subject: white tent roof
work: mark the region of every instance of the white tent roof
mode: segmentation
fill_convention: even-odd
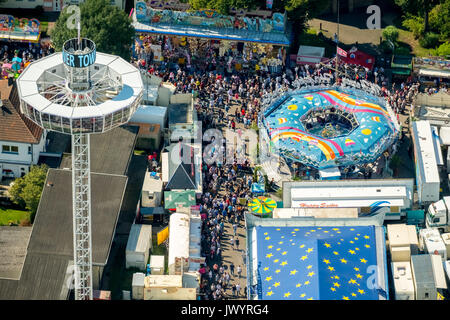
[[[450,145],[450,127],[441,127],[440,130],[440,137],[443,145]]]
[[[187,214],[179,213],[174,213],[170,216],[169,233],[169,253],[168,262],[169,266],[175,263],[175,258],[181,257],[184,258],[189,258],[189,248],[190,226],[190,219]]]
[[[305,56],[322,58],[323,57],[325,52],[325,48],[324,47],[306,46],[299,46],[298,54],[296,55],[301,56]]]
[[[165,116],[166,118],[167,111],[167,107],[156,106],[140,105],[136,110],[130,119],[130,122],[147,123],[150,119],[150,124],[155,118],[164,119]]]

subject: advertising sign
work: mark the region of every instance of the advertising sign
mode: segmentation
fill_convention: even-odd
[[[218,28],[241,29],[253,31],[266,32],[272,32],[283,33],[285,30],[285,15],[280,13],[274,13],[272,18],[262,19],[264,18],[254,18],[222,15],[213,10],[207,9],[191,12],[155,9],[147,6],[143,1],[136,4],[136,17],[139,22],[147,24],[157,24],[180,25]]]
[[[167,227],[163,229],[157,233],[157,244],[158,246],[168,239],[169,237],[169,228],[167,225]]]
[[[0,15],[0,38],[18,41],[22,41],[37,42],[40,36],[40,22],[36,19],[20,18],[15,18],[10,15]]]

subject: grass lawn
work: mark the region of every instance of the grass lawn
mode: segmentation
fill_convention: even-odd
[[[431,53],[431,49],[427,49],[420,46],[418,39],[414,39],[413,33],[409,31],[399,29],[399,36],[398,41],[399,43],[403,43],[409,45],[412,49],[412,54],[419,57],[427,56]]]
[[[20,221],[25,219],[30,220],[30,212],[26,211],[7,209],[0,207],[0,226],[8,226],[10,221],[11,221],[16,224],[20,224]]]

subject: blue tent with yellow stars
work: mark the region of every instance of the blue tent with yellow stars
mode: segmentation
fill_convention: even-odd
[[[256,233],[257,242],[258,280],[257,290],[259,299],[264,300],[378,300],[380,296],[380,288],[376,285],[378,268],[377,259],[377,252],[374,226],[323,227],[270,227],[256,226]]]

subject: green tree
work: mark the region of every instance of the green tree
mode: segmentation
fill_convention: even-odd
[[[403,26],[413,33],[413,34],[416,40],[424,34],[424,19],[420,17],[414,16],[410,14],[407,14],[402,23]]]
[[[442,44],[437,48],[434,50],[432,50],[432,55],[437,56],[449,56],[450,54],[450,41],[449,43],[448,41],[443,44]]]
[[[444,2],[448,2],[448,0],[394,0],[397,5],[406,13],[423,17],[424,25],[424,32],[428,31],[429,27],[429,15],[431,10],[437,5]]]
[[[391,25],[392,26],[389,26],[384,29],[382,34],[385,39],[389,41],[391,41],[395,44],[396,43],[399,36],[399,32],[397,28],[396,27]]]
[[[31,221],[33,222],[35,214],[37,210],[39,203],[41,195],[45,182],[48,170],[48,166],[44,165],[38,166],[32,166],[29,173],[27,173],[24,177],[16,179],[13,185],[9,191],[10,197],[13,202],[24,207],[31,212]]]
[[[134,28],[131,24],[131,20],[126,13],[115,6],[111,5],[109,0],[87,0],[80,5],[81,23],[81,36],[90,39],[95,42],[98,51],[120,56],[126,60],[130,60],[130,50],[133,43],[135,32]],[[56,50],[61,51],[63,43],[67,40],[77,36],[77,28],[69,29],[67,24],[74,21],[72,14],[69,13],[66,7],[61,13],[51,34],[51,38]]]
[[[443,3],[436,6],[432,9],[429,15],[429,21],[431,30],[435,32],[440,33],[442,39],[450,39],[450,0],[448,0]]]

